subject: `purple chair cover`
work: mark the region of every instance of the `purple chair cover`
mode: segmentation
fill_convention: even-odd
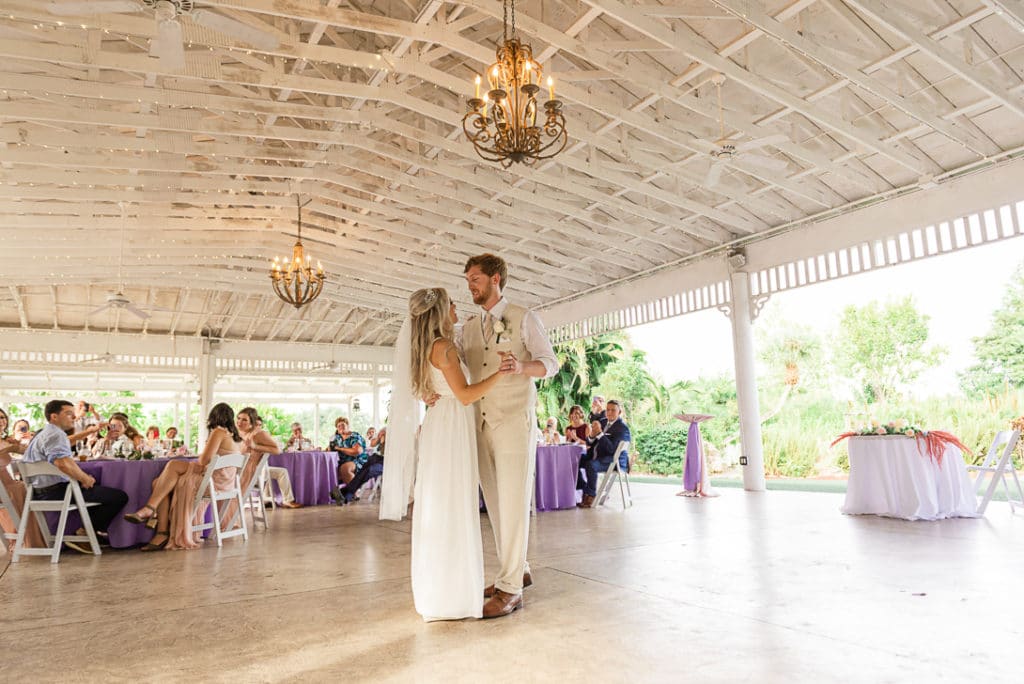
[[[127,505],[112,521],[108,530],[110,545],[115,548],[127,548],[146,543],[152,538],[154,532],[145,526],[129,523],[122,518],[125,513],[136,511],[146,503],[152,491],[152,481],[160,475],[168,462],[175,459],[155,459],[151,460],[103,460],[77,463],[82,470],[96,479],[96,484],[123,490],[129,497]],[[69,517],[67,527],[72,532],[81,526],[81,519],[74,511]],[[57,514],[47,514],[47,518],[50,523],[51,531],[55,531],[58,518]],[[208,510],[207,522],[213,518]]]
[[[337,486],[338,454],[334,452],[313,451],[289,452],[269,456],[269,466],[284,468],[288,471],[296,501],[304,506],[332,504],[330,494],[333,488]],[[276,487],[274,487],[275,495],[279,498]]]
[[[536,452],[536,474],[535,495],[536,511],[576,508],[576,486],[580,459],[585,449],[579,445],[538,446]]]
[[[702,479],[703,455],[702,440],[698,422],[691,422],[688,429],[688,436],[686,450],[683,483],[684,491],[696,491],[700,488]]]

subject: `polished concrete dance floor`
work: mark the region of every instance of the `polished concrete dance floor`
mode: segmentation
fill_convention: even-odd
[[[35,557],[7,567],[0,579],[0,681],[463,682],[916,682],[1021,682],[1019,653],[1024,642],[1024,516],[1012,516],[1006,504],[992,504],[985,519],[926,523],[840,515],[840,495],[785,492],[751,494],[729,489],[713,500],[682,499],[665,485],[636,485],[635,508],[541,513],[534,520],[530,556],[536,585],[526,591],[525,609],[500,620],[424,624],[414,612],[408,583],[409,523],[378,523],[374,503],[275,512],[270,532],[191,552],[111,552],[98,559],[69,552],[57,567]],[[494,568],[493,543],[485,523],[485,554],[489,573]]]

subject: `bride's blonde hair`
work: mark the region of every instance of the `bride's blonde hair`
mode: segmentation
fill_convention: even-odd
[[[445,288],[428,288],[418,290],[410,296],[409,307],[411,334],[411,377],[413,394],[423,400],[436,392],[431,379],[431,365],[429,360],[433,344],[439,337],[454,342],[454,327],[450,318],[450,299]]]

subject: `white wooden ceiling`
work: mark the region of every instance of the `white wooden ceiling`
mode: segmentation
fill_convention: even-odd
[[[0,328],[108,330],[280,341],[389,345],[410,291],[426,285],[447,286],[468,309],[461,268],[468,255],[495,250],[510,261],[514,298],[538,308],[668,262],[716,250],[1014,157],[1024,146],[1024,0],[705,0],[701,1],[531,0],[517,5],[519,30],[556,81],[569,119],[570,149],[547,164],[503,170],[479,160],[460,130],[473,76],[492,60],[503,7],[493,0],[214,0],[195,3],[276,35],[280,46],[264,51],[182,19],[188,48],[186,68],[175,73],[147,54],[156,27],[152,13],[57,17],[35,0],[0,1]],[[272,257],[289,254],[294,239],[295,194],[312,200],[304,212],[306,250],[323,263],[330,281],[317,303],[298,312],[272,295],[267,272]],[[786,141],[758,150],[787,164],[785,172],[768,173],[738,156],[717,185],[707,188],[708,140],[719,138],[713,74],[723,73],[726,132],[743,141],[782,133]],[[145,323],[124,311],[86,316],[117,288],[121,229],[125,231],[123,294],[154,313]]]

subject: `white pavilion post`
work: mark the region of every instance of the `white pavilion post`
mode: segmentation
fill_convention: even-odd
[[[180,412],[179,397],[176,396],[174,401],[173,420],[173,426],[180,428]]]
[[[319,445],[321,444],[319,431],[320,425],[320,401],[317,395],[314,402],[314,423],[313,436],[314,445],[319,449]]]
[[[200,449],[206,441],[208,432],[206,425],[206,420],[209,413],[214,404],[213,399],[213,393],[216,374],[214,360],[209,339],[204,339],[201,353],[199,359],[199,404],[200,408],[199,423],[199,438],[198,445]]]
[[[741,459],[744,489],[750,491],[764,491],[766,487],[764,471],[759,405],[756,378],[751,302],[748,273],[735,270],[731,274],[731,316],[733,339],[735,375],[740,425]]]
[[[186,448],[190,448],[191,442],[191,399],[192,395],[191,390],[184,392],[184,422],[183,429],[184,439],[183,443]]]
[[[380,395],[379,378],[375,373],[373,377],[372,397],[373,404],[372,411],[372,424],[378,431],[381,429],[380,418]]]

